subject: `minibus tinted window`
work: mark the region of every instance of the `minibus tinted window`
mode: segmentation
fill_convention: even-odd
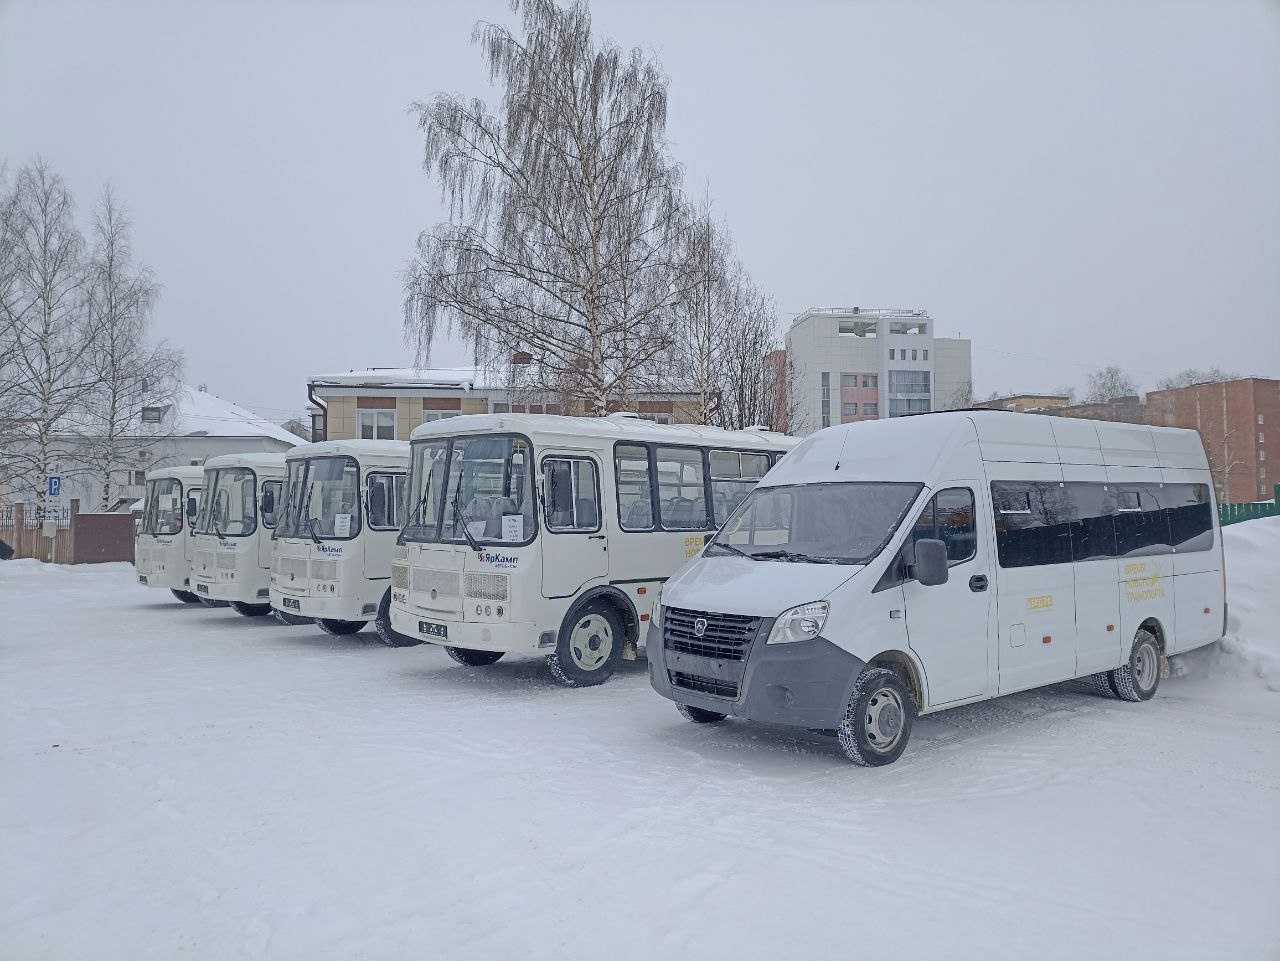
[[[912,542],[922,539],[940,539],[946,544],[949,563],[954,565],[975,557],[977,542],[974,494],[969,488],[952,488],[938,492],[924,508],[912,529],[911,538]]]
[[[817,563],[865,564],[877,555],[892,537],[922,487],[918,484],[902,483],[847,482],[755,488],[706,549],[709,555],[745,553],[754,559]]]
[[[1214,544],[1212,507],[1208,485],[1202,484],[1166,484],[1167,497],[1169,504],[1167,510],[1169,521],[1171,542],[1178,553],[1210,550]]]
[[[169,535],[179,533],[182,528],[182,492],[180,480],[172,478],[161,478],[147,482],[146,490],[147,496],[143,524],[143,532],[155,535]]]
[[[618,444],[615,449],[615,473],[620,526],[626,531],[647,531],[653,529],[652,497],[652,480],[647,448],[640,445]]]
[[[704,482],[703,453],[700,449],[665,447],[655,447],[659,497],[659,515],[661,526],[667,530],[703,530],[709,526]]]
[[[1060,482],[992,482],[992,493],[995,515],[999,564],[1008,568],[1071,562],[1071,500],[1064,484]]]
[[[711,450],[708,455],[711,479],[713,522],[721,526],[732,514],[769,469],[769,454],[721,450]]]
[[[405,474],[380,472],[371,472],[367,476],[366,485],[367,522],[371,529],[383,530],[398,529],[400,525],[400,514],[405,485]]]
[[[1072,557],[1074,561],[1080,561],[1116,557],[1117,551],[1114,517],[1117,508],[1115,500],[1107,486],[1101,483],[1069,482],[1067,487],[1072,509],[1071,532]]]
[[[1159,485],[1126,485],[1116,490],[1118,506],[1114,519],[1115,523],[1118,554],[1122,557],[1141,556],[1168,553],[1172,551],[1169,529],[1169,520],[1165,510],[1166,502],[1170,499]]]

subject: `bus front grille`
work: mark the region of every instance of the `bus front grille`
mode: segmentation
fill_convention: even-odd
[[[419,568],[414,568],[411,573],[412,583],[412,590],[417,593],[429,593],[434,590],[438,596],[460,597],[460,576],[458,572]]]
[[[202,571],[207,571],[213,568],[215,564],[215,555],[214,551],[203,550],[195,552],[195,562],[194,566],[198,568]]]
[[[670,683],[674,687],[719,697],[734,699],[738,696],[739,685],[737,681],[725,679],[707,677],[676,671],[668,671]]]
[[[235,553],[229,553],[221,552],[217,554],[216,565],[219,570],[235,570],[237,562],[237,557]]]
[[[306,578],[308,568],[307,559],[303,557],[282,556],[278,557],[278,571],[281,575],[293,578]]]
[[[466,597],[494,601],[508,601],[509,590],[508,589],[509,579],[508,575],[489,573],[467,573],[465,583]]]
[[[408,590],[409,586],[409,569],[406,565],[393,563],[391,568],[392,576],[392,587],[397,590]]]
[[[666,649],[674,652],[722,660],[744,660],[760,628],[761,617],[694,611],[667,607],[663,612],[663,636]]]
[[[312,559],[311,564],[311,575],[314,580],[332,581],[337,579],[337,563],[333,560]]]

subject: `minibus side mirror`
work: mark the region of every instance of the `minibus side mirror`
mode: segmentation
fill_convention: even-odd
[[[947,583],[949,574],[946,544],[940,539],[922,539],[915,542],[915,553],[914,576],[922,586],[937,586]]]

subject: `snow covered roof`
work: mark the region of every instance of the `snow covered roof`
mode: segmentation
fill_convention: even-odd
[[[631,414],[614,414],[600,418],[594,418],[541,414],[517,414],[501,413],[465,415],[428,422],[414,428],[411,435],[414,440],[476,432],[512,432],[533,435],[562,435],[568,437],[664,442],[674,444],[687,443],[721,443],[737,446],[757,444],[763,449],[787,449],[801,443],[799,438],[763,430],[732,431],[708,426],[681,424],[659,424]]]
[[[259,472],[268,472],[284,474],[286,467],[285,453],[281,452],[251,452],[220,455],[206,460],[203,467],[206,472],[211,469],[224,468],[247,467]]]
[[[296,435],[240,406],[207,392],[184,386],[179,395],[177,417],[173,430],[173,436],[258,437],[269,437],[296,447],[302,440]]]
[[[444,368],[370,368],[362,370],[351,370],[344,373],[313,375],[308,380],[313,386],[372,387],[394,387],[480,389],[497,388],[502,386],[502,371],[491,371],[481,367],[448,367]]]
[[[287,457],[290,461],[313,457],[346,455],[358,459],[403,460],[407,463],[410,453],[409,443],[404,441],[363,439],[340,439],[300,444],[287,453]]]

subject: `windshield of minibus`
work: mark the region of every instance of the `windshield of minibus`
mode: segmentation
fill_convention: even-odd
[[[146,485],[146,499],[142,529],[144,533],[155,535],[167,535],[179,533],[182,529],[183,517],[182,492],[180,480],[172,478],[161,478],[148,481]]]
[[[754,560],[848,564],[865,564],[875,557],[890,540],[923,485],[910,483],[842,482],[756,488],[748,495],[740,507],[708,545],[705,553],[709,556],[734,554],[748,556]]]
[[[415,444],[411,467],[409,515],[403,535],[405,540],[432,542],[491,543],[523,543],[532,539],[534,532],[533,502],[530,473],[531,453],[528,442],[520,437],[481,435]]]
[[[361,518],[358,491],[358,464],[354,458],[343,456],[327,456],[289,462],[285,503],[276,531],[276,537],[305,538],[315,537],[323,540],[354,538],[360,532]]]
[[[253,533],[257,527],[256,478],[252,469],[244,467],[232,467],[216,469],[201,507],[201,515],[197,532],[203,534],[212,533],[224,537],[246,536]]]

